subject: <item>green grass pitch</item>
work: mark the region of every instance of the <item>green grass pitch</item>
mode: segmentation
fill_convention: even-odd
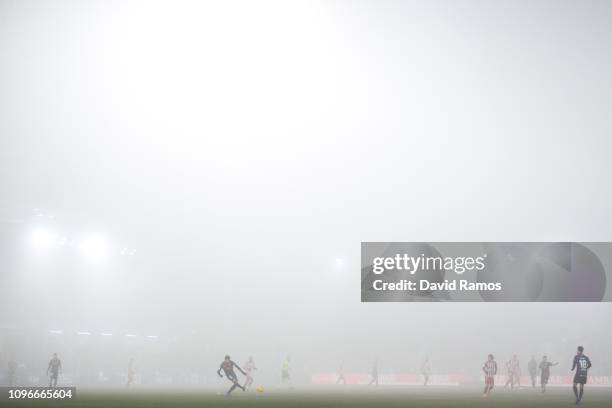
[[[338,387],[342,389],[280,390],[267,390],[260,394],[253,392],[244,393],[236,391],[232,397],[225,397],[222,392],[202,391],[155,391],[137,390],[109,391],[105,392],[77,389],[76,400],[67,402],[51,401],[12,401],[6,406],[25,407],[39,407],[44,406],[82,408],[113,408],[117,407],[138,408],[183,408],[208,407],[237,408],[258,407],[283,408],[287,407],[302,408],[397,408],[415,407],[440,408],[516,407],[525,408],[530,407],[547,408],[576,407],[571,387],[551,388],[546,394],[542,394],[536,389],[526,388],[512,392],[497,388],[488,399],[482,399],[480,388],[444,388],[432,386],[426,389],[408,388],[398,389],[394,387],[364,388]],[[581,406],[597,408],[612,407],[612,389],[587,387]]]

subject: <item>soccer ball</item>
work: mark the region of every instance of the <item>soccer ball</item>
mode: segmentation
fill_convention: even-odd
[[[258,393],[262,393],[264,390],[263,386],[258,386],[257,385],[256,390]]]

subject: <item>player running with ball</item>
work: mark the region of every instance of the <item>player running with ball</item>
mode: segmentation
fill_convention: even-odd
[[[221,373],[222,369],[227,379],[231,381],[233,384],[227,392],[227,396],[229,397],[236,387],[237,387],[245,391],[244,387],[238,383],[238,379],[234,371],[235,366],[243,375],[247,375],[237,364],[232,361],[230,356],[226,355],[224,360],[221,364],[217,372],[217,373],[222,379],[223,375]]]

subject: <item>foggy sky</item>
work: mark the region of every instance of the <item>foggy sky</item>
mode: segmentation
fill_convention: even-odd
[[[161,352],[180,360],[188,352],[216,365],[227,352],[246,358],[258,354],[274,371],[288,353],[307,370],[334,369],[343,357],[354,369],[367,370],[377,355],[382,367],[414,370],[428,354],[436,366],[478,366],[490,351],[504,357],[556,352],[555,360],[569,361],[578,341],[601,354],[589,356],[612,366],[602,344],[611,334],[612,313],[609,304],[360,304],[359,242],[365,241],[612,241],[611,129],[612,73],[612,5],[603,1],[571,2],[398,1],[260,2],[12,1],[0,0],[0,327],[22,329],[158,334],[161,342],[176,336],[193,339],[187,351],[165,346]],[[75,240],[91,231],[107,235],[114,255],[93,266],[68,249],[40,257],[28,248],[28,233],[41,223]],[[123,245],[137,249],[129,260],[116,256]],[[34,208],[54,216],[53,220],[32,216]],[[125,353],[118,343],[106,350],[110,353]]]

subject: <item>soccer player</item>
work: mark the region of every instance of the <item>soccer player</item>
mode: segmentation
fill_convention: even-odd
[[[134,379],[134,359],[132,358],[130,358],[128,365],[127,374],[127,378],[126,387],[129,387],[132,383]]]
[[[515,379],[517,380],[519,388],[520,386],[520,382],[519,371],[520,373],[519,361],[516,355],[513,355],[512,359],[506,363],[506,367],[507,365],[508,378],[504,388],[507,388],[509,384],[512,390],[514,389]]]
[[[528,370],[531,380],[532,384],[532,388],[535,388],[536,384],[536,380],[538,367],[538,364],[534,356],[532,356],[530,361],[528,363]]]
[[[541,375],[541,386],[542,392],[543,394],[546,390],[546,386],[548,382],[550,374],[550,367],[557,365],[559,363],[552,363],[547,360],[547,356],[543,356],[541,363],[539,364],[539,368]]]
[[[368,385],[376,384],[374,385],[377,386],[379,385],[378,366],[378,358],[376,358],[373,365],[371,373],[372,379]]]
[[[587,356],[583,354],[584,348],[581,346],[577,346],[577,353],[573,360],[572,371],[576,370],[575,375],[573,381],[573,391],[575,395],[576,399],[576,404],[580,404],[583,394],[584,390],[584,386],[587,382],[588,370],[592,365],[590,360]],[[578,391],[577,384],[580,384],[580,390]]]
[[[246,376],[246,374],[237,364],[232,361],[230,356],[226,355],[218,370],[217,369],[217,373],[222,379],[223,375],[221,373],[222,369],[227,379],[234,384],[228,390],[226,395],[229,397],[236,387],[237,387],[245,391],[245,388],[238,383],[238,379],[234,371],[234,367],[238,369],[242,374]]]
[[[517,387],[521,388],[521,373],[520,362],[518,358],[518,356],[515,360],[516,364],[514,373],[516,382],[517,383]]]
[[[428,358],[427,357],[421,367],[421,372],[424,378],[424,386],[428,386],[429,378],[431,374],[431,368],[429,364]]]
[[[254,363],[253,358],[254,357],[250,356],[248,362],[244,365],[244,369],[246,373],[246,379],[243,387],[244,387],[245,390],[249,389],[253,382],[252,371],[257,369],[257,368]]]
[[[17,364],[13,359],[9,359],[8,364],[8,371],[7,375],[8,379],[8,385],[9,387],[17,385],[16,384],[16,380]]]
[[[57,353],[54,353],[49,363],[47,370],[47,376],[51,372],[49,387],[56,387],[58,379],[59,374],[62,370],[61,360],[59,359]]]
[[[338,370],[338,377],[336,383],[337,384],[339,384],[341,381],[345,386],[346,384],[346,380],[344,376],[344,371],[343,369],[344,361],[341,361]]]
[[[283,384],[288,381],[291,381],[290,372],[290,356],[287,356],[285,360],[283,362],[281,373],[281,380]]]
[[[491,391],[494,387],[495,376],[497,373],[498,367],[493,355],[489,353],[487,361],[484,364],[482,369],[485,375],[485,386],[483,394],[483,398],[488,397]]]

